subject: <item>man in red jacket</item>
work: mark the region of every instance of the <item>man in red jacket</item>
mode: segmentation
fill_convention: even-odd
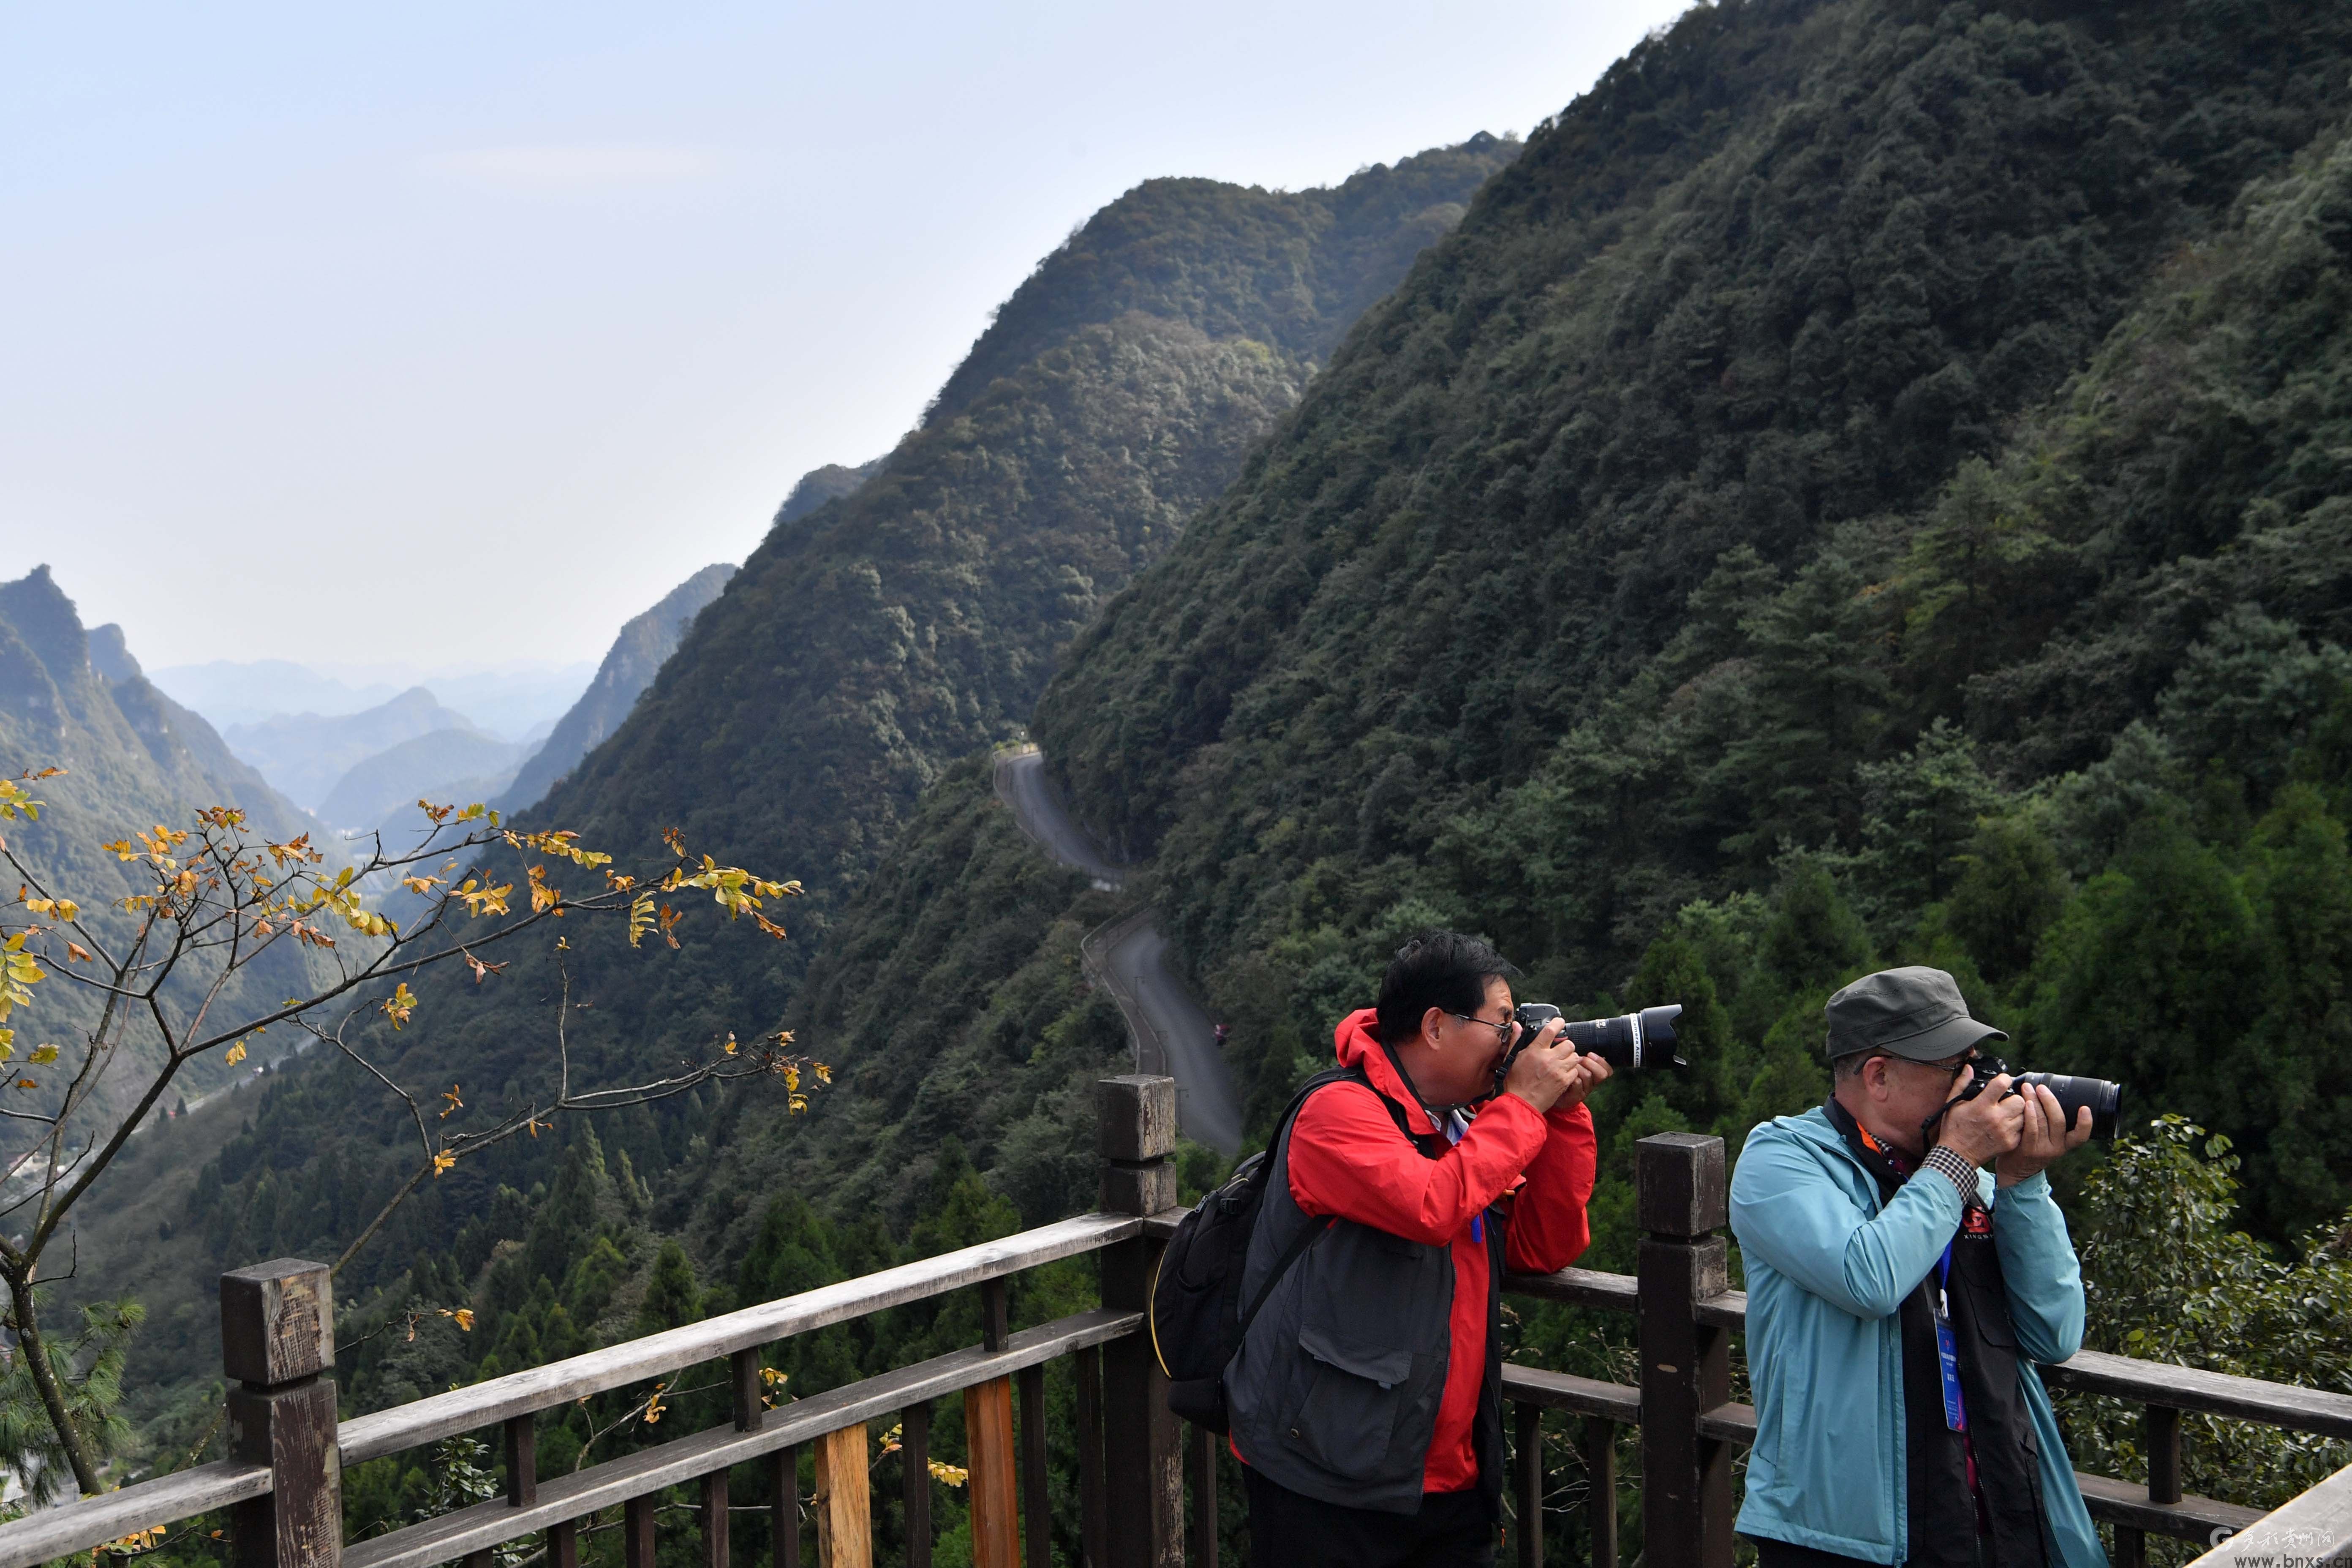
[[[1322,1228],[1267,1295],[1226,1378],[1236,1453],[1245,1463],[1255,1563],[1262,1567],[1488,1564],[1494,1561],[1502,1481],[1498,1268],[1550,1273],[1580,1256],[1590,1240],[1585,1209],[1595,1178],[1596,1140],[1585,1096],[1611,1073],[1605,1061],[1579,1055],[1550,1022],[1513,1065],[1498,1095],[1493,1076],[1517,1037],[1508,965],[1486,942],[1450,931],[1425,931],[1406,943],[1388,968],[1376,1007],[1349,1015],[1335,1031],[1339,1059],[1366,1080],[1332,1082],[1310,1095],[1274,1152],[1276,1165],[1243,1277],[1243,1300],[1251,1300],[1304,1228]]]

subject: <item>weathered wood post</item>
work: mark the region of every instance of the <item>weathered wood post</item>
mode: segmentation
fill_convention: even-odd
[[[1112,1342],[1104,1350],[1104,1408],[1107,1568],[1182,1568],[1182,1495],[1181,1424],[1167,1405],[1167,1383],[1147,1335],[1135,1334]],[[1099,1150],[1104,1158],[1100,1206],[1107,1212],[1149,1215],[1175,1206],[1176,1085],[1171,1078],[1128,1074],[1098,1084]],[[1145,1235],[1102,1250],[1101,1299],[1105,1308],[1145,1311],[1163,1242]]]
[[[817,1542],[820,1568],[872,1568],[871,1507],[866,1426],[861,1423],[819,1436],[815,1440]]]
[[[328,1266],[286,1258],[232,1271],[219,1279],[224,1373],[232,1385],[226,1397],[227,1445],[232,1459],[269,1465],[273,1477],[270,1495],[237,1505],[233,1518],[239,1562],[246,1568],[338,1568],[342,1546],[336,1387],[325,1372],[333,1364],[332,1298]]]
[[[1645,1561],[1654,1568],[1730,1568],[1734,1559],[1731,1448],[1701,1434],[1700,1416],[1729,1400],[1728,1333],[1697,1320],[1697,1304],[1727,1289],[1727,1242],[1713,1233],[1728,1217],[1725,1147],[1719,1138],[1668,1132],[1643,1139],[1637,1145],[1637,1220],[1642,1232],[1638,1265],[1637,1333],[1641,1356],[1641,1437],[1643,1458],[1643,1506]]]

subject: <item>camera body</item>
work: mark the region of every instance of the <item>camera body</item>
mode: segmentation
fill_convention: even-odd
[[[2057,1101],[2068,1127],[2072,1128],[2081,1108],[2088,1106],[2093,1113],[2092,1137],[2112,1140],[2118,1121],[2122,1087],[2119,1083],[2087,1077],[2036,1072],[2016,1074],[2004,1098],[2018,1096],[2026,1085],[2047,1088]],[[1970,1100],[1981,1094],[1993,1079],[2010,1070],[2000,1058],[1979,1057],[1969,1061],[1970,1081],[1949,1104]],[[1928,1126],[1941,1120],[1941,1110]]]
[[[1597,1055],[1620,1072],[1688,1065],[1674,1050],[1676,1037],[1674,1023],[1683,1010],[1682,1004],[1669,1004],[1609,1018],[1568,1022],[1561,1032],[1581,1054]],[[1518,1005],[1514,1016],[1521,1030],[1519,1039],[1496,1069],[1497,1093],[1512,1064],[1549,1021],[1560,1016],[1559,1009],[1549,1004],[1530,1003]]]

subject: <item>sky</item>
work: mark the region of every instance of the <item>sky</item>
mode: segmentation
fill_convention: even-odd
[[[89,626],[117,620],[150,668],[224,658],[421,665],[596,659],[623,622],[709,562],[743,560],[801,473],[889,450],[1020,280],[1091,213],[1144,178],[1191,174],[1297,190],[1483,131],[1523,132],[1566,104],[1684,1],[1108,5],[513,5],[16,6],[0,12],[0,580],[47,561]]]

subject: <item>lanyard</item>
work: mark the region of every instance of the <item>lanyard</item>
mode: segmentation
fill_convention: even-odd
[[[1967,1430],[1966,1414],[1958,1363],[1957,1340],[1948,1310],[1948,1287],[1952,1260],[1952,1244],[1948,1242],[1937,1268],[1937,1288],[1932,1307],[1945,1417],[1948,1429],[1959,1433]]]
[[[1450,1113],[1439,1125],[1452,1144],[1458,1144],[1468,1130],[1466,1121],[1457,1110]],[[1474,1244],[1484,1245],[1483,1211],[1472,1216],[1470,1234]]]

